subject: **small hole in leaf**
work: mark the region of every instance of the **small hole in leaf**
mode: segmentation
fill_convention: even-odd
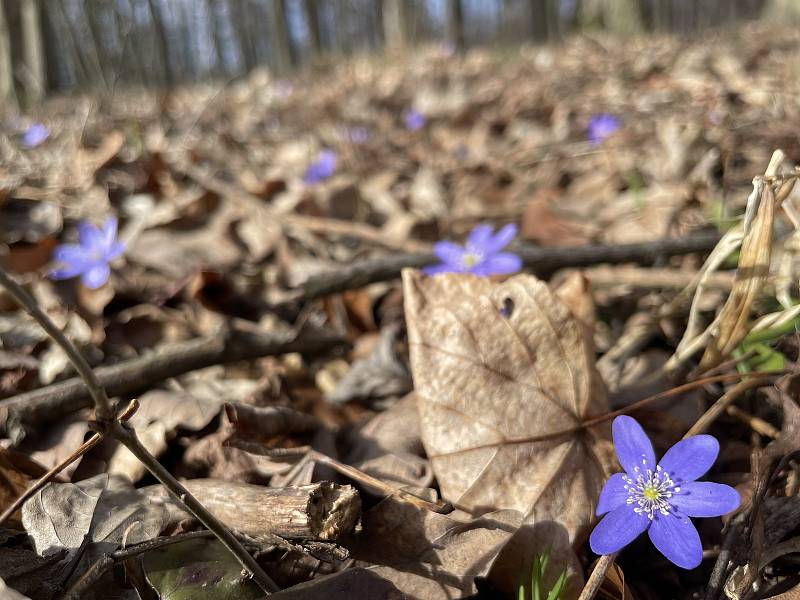
[[[506,318],[510,318],[514,309],[514,303],[511,297],[506,297],[503,301],[503,305],[500,311],[501,315]]]

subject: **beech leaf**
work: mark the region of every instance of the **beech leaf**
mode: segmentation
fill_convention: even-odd
[[[460,509],[477,514],[504,509],[520,510],[527,523],[556,522],[566,529],[570,542],[593,520],[595,503],[605,479],[607,431],[601,428],[572,431],[586,419],[608,411],[605,388],[596,369],[593,347],[580,322],[544,283],[530,275],[518,275],[501,284],[470,275],[451,274],[428,277],[408,269],[403,276],[412,370],[421,422],[421,436],[443,496]]]

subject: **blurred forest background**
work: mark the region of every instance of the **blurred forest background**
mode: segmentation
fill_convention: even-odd
[[[600,28],[626,36],[650,31],[686,33],[745,20],[768,18],[785,21],[800,16],[800,3],[796,0],[47,0],[0,0],[0,101],[5,105],[35,102],[51,91],[112,91],[118,84],[162,87],[193,81],[234,78],[263,66],[280,75],[323,59],[440,42],[453,51],[476,45],[511,45],[523,42],[545,43],[575,31]]]

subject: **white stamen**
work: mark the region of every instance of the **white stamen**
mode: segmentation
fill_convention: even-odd
[[[646,472],[643,474],[638,466],[633,469],[636,474],[635,480],[627,475],[623,475],[624,489],[629,493],[625,504],[635,504],[634,513],[646,515],[651,521],[657,511],[664,515],[668,515],[672,507],[669,501],[673,495],[680,492],[680,488],[661,467],[657,466],[655,471],[646,467],[646,462],[643,458]]]

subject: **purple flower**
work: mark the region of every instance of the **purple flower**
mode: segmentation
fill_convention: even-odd
[[[606,113],[602,113],[592,117],[590,120],[587,133],[589,141],[593,144],[600,144],[619,129],[621,124],[618,118],[613,115]]]
[[[598,516],[605,515],[590,535],[590,546],[596,554],[611,554],[620,550],[646,531],[656,548],[668,559],[679,567],[690,569],[697,567],[703,558],[700,537],[689,517],[711,517],[720,516],[737,509],[741,503],[738,492],[728,485],[695,481],[708,471],[715,461],[719,451],[719,444],[712,435],[698,435],[680,441],[669,449],[657,465],[651,441],[634,418],[621,416],[615,419],[612,426],[614,443],[619,460],[625,472],[612,475],[601,492],[596,512]]]
[[[108,218],[103,226],[99,228],[86,220],[78,224],[79,238],[79,244],[64,244],[57,246],[54,252],[54,259],[63,265],[50,273],[50,278],[58,280],[81,276],[82,282],[87,288],[96,289],[102,286],[108,279],[110,275],[109,263],[124,252],[124,244],[116,240],[118,222],[115,217]]]
[[[336,169],[337,163],[337,156],[335,152],[329,149],[325,149],[320,152],[317,161],[311,164],[307,169],[303,179],[306,183],[311,184],[319,183],[327,179],[333,175]]]
[[[355,144],[363,144],[368,141],[370,136],[370,132],[368,128],[363,126],[357,126],[350,128],[347,132],[347,137],[349,141]]]
[[[464,247],[448,241],[437,242],[434,246],[434,252],[442,263],[424,268],[424,272],[429,275],[448,272],[457,273],[470,273],[481,276],[487,276],[495,274],[510,274],[519,271],[523,263],[518,255],[500,251],[511,242],[516,235],[517,229],[514,224],[505,225],[495,235],[490,225],[483,224],[475,227],[470,233]]]
[[[40,123],[36,123],[32,125],[23,133],[22,140],[23,145],[28,148],[34,148],[45,142],[50,137],[50,131],[48,127]]]
[[[411,109],[404,114],[404,123],[407,129],[411,131],[416,131],[424,127],[426,123],[426,118],[421,112]]]

